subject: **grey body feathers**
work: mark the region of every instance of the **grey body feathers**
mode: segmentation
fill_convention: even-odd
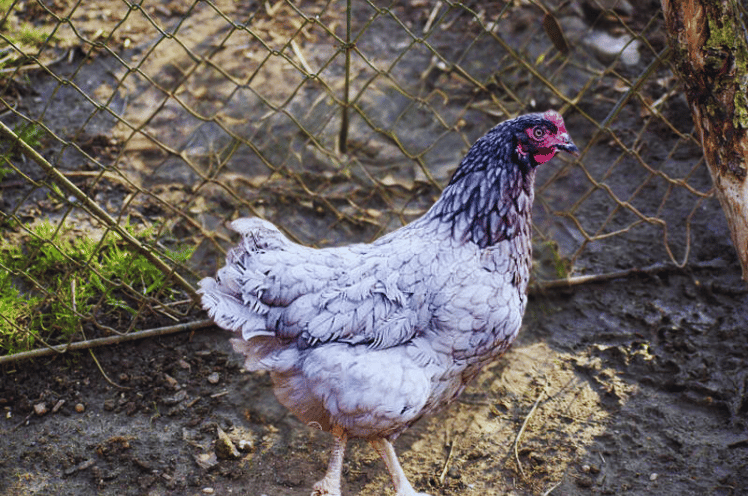
[[[517,155],[517,136],[534,122],[517,120],[499,125],[474,145],[437,203],[420,219],[371,243],[315,250],[289,241],[272,223],[256,218],[233,221],[232,228],[243,236],[238,246],[232,249],[217,277],[201,280],[202,304],[219,326],[238,332],[233,347],[245,356],[247,370],[269,370],[278,399],[304,421],[328,430],[339,425],[352,437],[392,439],[418,419],[452,402],[483,366],[504,352],[518,334],[525,307],[531,259],[531,214],[535,168],[532,157]]]

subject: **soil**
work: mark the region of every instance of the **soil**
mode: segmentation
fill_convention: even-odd
[[[505,494],[527,495],[656,494],[676,495],[745,494],[743,482],[748,474],[748,403],[745,398],[748,339],[745,330],[748,296],[735,259],[720,268],[644,275],[532,298],[520,337],[511,350],[472,384],[458,402],[435,417],[421,421],[397,440],[396,447],[408,476],[417,489],[434,495]],[[4,371],[0,388],[3,442],[0,446],[0,493],[10,495],[52,494],[69,495],[177,495],[222,494],[309,495],[311,485],[325,473],[330,437],[302,424],[275,401],[267,375],[244,373],[228,344],[229,332],[210,329],[95,350],[95,354],[111,384],[86,352],[20,364]],[[381,461],[366,443],[352,441],[344,465],[344,494],[393,494]],[[226,457],[217,433],[220,427],[240,450]],[[48,412],[33,413],[42,404]]]
[[[748,293],[717,201],[712,197],[693,207],[693,198],[653,194],[671,187],[654,179],[647,186],[654,199],[636,208],[665,217],[671,226],[688,218],[691,230],[691,263],[683,270],[666,267],[617,279],[532,294],[519,339],[501,359],[485,370],[454,405],[407,430],[395,443],[406,473],[417,490],[436,495],[507,494],[518,495],[741,495],[748,475],[748,332]],[[0,382],[0,495],[306,495],[325,472],[331,437],[302,424],[275,401],[267,375],[243,372],[223,330],[207,329],[4,366]],[[63,137],[76,128],[95,138],[106,135],[105,152],[117,155],[123,142],[129,147],[120,166],[135,183],[181,202],[196,179],[193,171],[160,155],[141,137],[131,137],[106,114],[89,120],[90,104],[72,90],[42,78],[34,81],[35,97],[25,100],[23,110],[37,116],[41,107],[67,105],[76,111],[46,114],[45,123]],[[320,241],[318,225],[331,225],[321,214],[271,204],[267,199],[279,191],[260,171],[245,166],[249,152],[239,149],[226,171],[246,174],[247,197],[256,196],[270,219],[292,217],[299,239],[322,244],[369,240],[378,230],[345,227]],[[117,87],[119,66],[105,53],[96,53],[78,72],[78,87],[107,101],[134,122],[154,108],[153,100],[136,79]],[[587,247],[574,268],[616,270],[667,259],[658,229],[646,227]],[[189,58],[185,53],[147,43],[156,35],[152,23],[131,12],[127,32],[114,38],[134,61],[146,54],[141,70],[167,88]],[[382,463],[365,442],[351,441],[344,465],[343,494],[394,494]],[[167,105],[165,115],[148,121],[148,133],[188,154],[216,145],[214,129]],[[267,108],[243,94],[232,99],[206,75],[193,81],[182,99],[201,104],[206,112],[218,101],[238,115],[265,115]],[[179,28],[189,33],[195,51],[223,43],[223,22],[204,4]],[[71,18],[84,36],[120,21],[123,3],[100,1],[102,9],[80,10]],[[186,210],[203,201],[200,220],[211,230],[235,208],[213,190],[203,190],[179,206]],[[668,156],[667,129],[640,152],[665,157],[663,168],[697,164],[700,151],[692,145]],[[546,205],[579,197],[587,185],[579,169],[571,169],[543,193]],[[443,140],[434,146],[434,179],[443,184],[460,154],[460,145]],[[369,112],[379,111],[382,122],[397,116],[399,102],[379,79],[370,87],[388,98],[359,102]],[[560,253],[576,258],[579,242],[542,209],[535,220],[557,234]],[[239,126],[236,132],[254,132],[264,150],[280,149],[272,134],[283,136],[286,124],[268,121],[254,130]],[[584,226],[612,216],[609,198],[591,196],[590,205],[577,211]],[[361,38],[362,51],[396,50],[402,30],[384,23],[385,40]],[[380,172],[398,184],[424,182],[410,160]],[[364,140],[380,161],[395,155],[389,145],[367,136],[354,119],[350,136]],[[467,99],[454,98],[477,138],[496,118],[465,110]],[[416,48],[407,60],[406,77],[418,80],[431,59],[428,50]],[[628,107],[614,125],[622,135],[638,133],[640,109]],[[566,122],[578,145],[596,138],[588,123],[575,114]],[[602,177],[612,159],[596,147],[583,157],[595,177]],[[146,13],[172,27],[183,13],[177,1]],[[599,101],[580,103],[590,115],[602,121],[604,104],[618,95],[610,88],[601,88]],[[130,191],[116,186],[100,194],[115,213]],[[604,176],[613,189],[632,187],[631,170]],[[219,0],[219,8],[241,18],[257,6]],[[668,103],[662,111],[690,132],[683,106]],[[222,66],[228,72],[243,70],[227,41]],[[194,266],[205,275],[215,270],[214,254],[202,253]],[[80,157],[72,150],[56,152],[59,166],[74,168]],[[131,206],[146,216],[164,214],[154,204],[135,199]],[[708,176],[703,168],[688,176],[692,188],[708,189]],[[308,63],[317,64],[333,49],[319,41],[318,50],[308,50]],[[413,205],[425,209],[435,191],[422,186]],[[287,112],[321,99],[302,91]],[[425,23],[430,7],[397,12]],[[294,78],[269,62],[266,77]],[[372,196],[357,188],[339,191],[341,206],[350,195]],[[305,155],[324,177],[334,177],[330,167]],[[424,126],[412,143],[440,134]],[[669,239],[682,248],[688,235],[676,230]],[[273,16],[262,15],[259,29],[273,30]],[[268,98],[283,101],[290,79]],[[75,63],[59,62],[55,70],[72,73]],[[523,46],[535,56],[537,39]],[[476,44],[475,60],[483,57],[482,42]],[[293,134],[288,147],[304,148]],[[444,72],[438,84],[456,83]],[[377,210],[386,199],[374,199],[370,207]],[[439,50],[448,51],[450,39],[442,39]],[[7,191],[2,201],[13,203],[13,191]],[[316,116],[330,112],[319,103]],[[216,101],[204,97],[206,85]],[[505,36],[523,36],[519,29]],[[569,77],[571,88],[581,83]]]

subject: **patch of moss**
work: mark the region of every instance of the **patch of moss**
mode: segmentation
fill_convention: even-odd
[[[33,19],[37,24],[19,20],[18,16],[25,7],[27,3],[4,0],[0,0],[0,50],[4,54],[0,58],[0,68],[12,67],[27,62],[29,54],[38,52],[42,47],[48,44],[54,44],[59,41],[56,36],[52,35],[55,26],[49,22],[41,24],[45,21],[51,21],[51,19]]]
[[[15,126],[13,130],[17,137],[33,148],[38,148],[41,143],[40,138],[42,131],[41,125],[31,122],[25,122]],[[8,143],[7,140],[0,138],[0,182],[12,170],[9,166],[11,160],[16,154],[13,143]]]
[[[100,239],[72,235],[70,226],[57,226],[45,220],[33,226],[26,226],[28,233],[19,244],[4,240],[0,246],[0,353],[9,354],[27,350],[39,345],[40,339],[49,345],[67,342],[80,330],[102,321],[123,321],[136,315],[142,302],[148,298],[163,302],[185,297],[180,291],[173,288],[167,276],[143,256],[133,252],[115,234],[108,232]],[[128,231],[146,245],[155,243],[154,229],[137,229],[127,225]],[[176,263],[185,262],[192,255],[192,247],[165,252],[165,257]]]
[[[740,32],[735,24],[740,22],[740,18],[736,15],[730,19],[718,18],[725,13],[716,11],[708,15],[709,36],[704,47],[707,52],[711,49],[717,51],[727,50],[734,56],[735,66],[734,76],[738,84],[738,89],[735,93],[734,102],[734,112],[733,125],[737,128],[748,129],[748,91],[748,47],[744,34]],[[723,60],[719,60],[718,64],[722,64]]]

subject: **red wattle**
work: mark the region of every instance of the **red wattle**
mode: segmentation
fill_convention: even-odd
[[[548,161],[553,158],[556,152],[555,148],[550,148],[548,149],[541,149],[541,152],[534,155],[534,158],[538,164],[542,164]]]

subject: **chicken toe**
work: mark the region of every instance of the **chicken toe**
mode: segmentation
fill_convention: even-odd
[[[425,493],[417,493],[413,488],[407,479],[401,466],[398,460],[392,444],[384,438],[376,438],[368,440],[375,451],[377,451],[383,460],[391,477],[396,492],[396,496],[430,496]]]
[[[327,471],[323,479],[314,484],[311,496],[341,496],[341,479],[343,459],[347,441],[347,436],[342,429],[335,427],[333,431],[335,439],[329,462]]]

